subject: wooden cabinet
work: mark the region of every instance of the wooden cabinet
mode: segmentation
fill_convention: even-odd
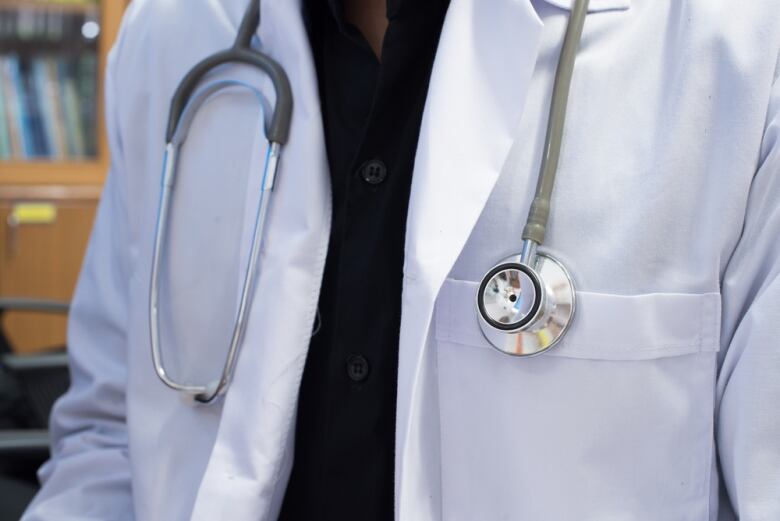
[[[109,163],[109,152],[104,128],[103,79],[107,55],[116,36],[127,0],[0,0],[0,128],[0,163],[0,297],[48,298],[67,301],[71,299],[90,232],[101,188]],[[65,317],[20,313],[6,313],[3,317],[3,329],[14,349],[20,352],[31,352],[65,344]],[[91,142],[75,151],[68,140],[74,124],[82,124],[88,129]],[[68,63],[76,63],[84,56],[92,68],[78,70],[79,77],[74,80],[63,76]],[[67,112],[67,96],[73,103],[90,104],[86,109]],[[23,133],[22,137],[9,137],[9,132]],[[55,114],[54,123],[46,119],[48,113]],[[20,104],[23,118],[14,103]],[[19,142],[28,147],[20,151]],[[74,85],[87,89],[76,91]]]
[[[69,301],[73,292],[93,221],[96,205],[95,198],[72,197],[57,199],[34,198],[34,203],[16,201],[0,201],[0,218],[3,225],[0,229],[0,241],[3,256],[0,262],[0,295],[28,297]],[[3,319],[3,329],[12,346],[20,352],[29,352],[63,345],[65,338],[65,316],[25,313],[6,313]],[[18,220],[13,215],[26,208],[33,208],[48,214],[43,222]]]

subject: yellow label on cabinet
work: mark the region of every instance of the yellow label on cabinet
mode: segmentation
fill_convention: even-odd
[[[57,215],[57,210],[56,205],[44,203],[21,203],[13,206],[11,218],[15,224],[49,224],[55,222]]]

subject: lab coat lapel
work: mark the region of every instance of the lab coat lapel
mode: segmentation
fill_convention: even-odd
[[[421,408],[430,401],[426,390],[431,388],[425,345],[436,295],[472,230],[502,169],[513,141],[514,131],[519,121],[541,40],[542,24],[529,0],[453,0],[446,18],[433,70],[419,140],[408,215],[402,319],[400,342],[396,446],[396,514],[399,519],[426,518],[421,512],[434,513],[437,494],[430,491],[424,475],[426,455],[420,453],[419,436],[430,435],[431,426]]]
[[[218,433],[199,491],[192,519],[201,520],[220,518],[235,520],[273,519],[278,512],[291,462],[291,435],[298,389],[307,351],[325,259],[330,221],[330,197],[316,78],[298,2],[286,0],[264,0],[260,36],[263,50],[279,61],[288,73],[295,101],[290,139],[284,149],[273,197],[270,206],[256,284],[245,337],[230,390],[224,399]],[[253,172],[248,179],[246,214],[242,240],[241,263],[245,266],[258,194],[257,173]],[[249,168],[262,168],[265,145],[264,132],[250,139],[257,150]]]

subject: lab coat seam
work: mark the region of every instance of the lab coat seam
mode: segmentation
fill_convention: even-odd
[[[700,319],[698,332],[694,338],[689,341],[679,343],[659,344],[646,344],[640,347],[627,348],[616,345],[607,348],[603,343],[576,343],[576,349],[587,350],[594,353],[618,353],[649,352],[688,349],[694,349],[698,352],[711,352],[719,350],[719,344],[711,333],[718,326],[715,320],[708,326]],[[454,314],[450,309],[447,318],[441,316],[441,309],[437,313],[435,336],[437,341],[448,342],[475,348],[488,348],[486,344],[477,343],[479,337],[471,331],[463,328],[459,328],[457,323],[453,323],[451,318]],[[711,326],[713,330],[709,331]]]
[[[448,493],[445,485],[446,473],[444,469],[445,454],[444,456],[445,437],[449,437],[449,432],[442,427],[445,423],[445,412],[442,407],[441,396],[442,392],[441,385],[441,379],[439,375],[439,361],[440,351],[437,344],[433,354],[436,366],[435,380],[437,396],[437,409],[439,428],[439,442],[438,446],[439,456],[438,466],[439,474],[439,486],[440,490],[439,497],[439,513],[443,518],[445,515],[445,507],[447,503],[444,496]]]
[[[701,312],[699,314],[699,333],[701,337],[701,345],[704,349],[704,345],[710,341],[710,321],[709,319],[712,315],[711,304],[708,298],[702,306]]]
[[[612,294],[593,294],[597,300],[608,299],[619,299],[625,303],[636,302],[638,309],[634,311],[640,314],[648,305],[659,306],[665,302],[690,302],[694,315],[691,321],[681,329],[672,332],[671,337],[654,339],[638,333],[629,332],[619,338],[620,344],[613,342],[608,344],[593,341],[592,334],[585,332],[590,338],[580,342],[574,341],[564,342],[561,348],[550,352],[550,356],[573,359],[614,360],[628,361],[681,356],[719,351],[720,345],[717,333],[719,319],[717,310],[720,297],[718,292],[701,293],[660,293],[620,296]],[[435,316],[435,341],[482,349],[490,349],[470,315],[466,315],[469,309],[466,303],[466,294],[471,298],[473,282],[449,279],[439,294]],[[660,317],[668,317],[671,307],[655,307],[666,311]],[[438,349],[447,349],[446,345]]]
[[[602,344],[584,344],[578,343],[570,349],[578,351],[565,355],[551,351],[550,356],[568,357],[577,358],[585,358],[580,356],[573,356],[576,354],[580,354],[580,350],[587,350],[583,355],[589,354],[594,355],[644,353],[649,353],[667,351],[673,351],[677,352],[685,349],[688,352],[673,354],[669,356],[677,356],[681,354],[706,353],[717,351],[717,346],[702,342],[698,337],[695,341],[680,344],[652,345],[640,347],[625,348],[621,347],[610,347],[604,348]],[[457,335],[449,333],[445,333],[441,335],[437,334],[437,341],[441,342],[448,343],[479,349],[492,349],[486,344],[479,345],[467,340],[460,340],[459,338],[466,335]]]
[[[302,367],[308,356],[308,349],[311,342],[314,321],[319,307],[319,298],[328,250],[332,220],[332,191],[324,147],[324,135],[321,125],[319,97],[305,97],[313,107],[310,113],[314,115],[319,127],[318,133],[323,139],[319,139],[320,165],[324,165],[320,170],[320,175],[326,179],[324,193],[325,208],[322,216],[323,228],[320,233],[314,255],[316,264],[312,276],[315,281],[309,294],[309,305],[305,315],[305,323],[309,326],[300,328],[298,345],[306,345],[306,349],[296,358],[294,363]],[[293,451],[288,450],[294,438],[294,433],[288,433],[283,440],[279,457],[274,466],[270,487],[272,498],[276,498],[281,488],[281,469],[288,457],[294,457]],[[265,44],[266,52],[273,57],[277,54],[277,26],[272,23],[261,23],[257,35]],[[288,430],[293,430],[298,408],[298,399],[285,416],[284,423]],[[309,79],[317,77],[313,73],[302,71],[309,65],[313,66],[312,58],[309,54],[295,71],[307,75]],[[262,6],[261,19],[266,18],[267,10],[273,8],[263,1]],[[295,392],[300,393],[300,378],[298,378]],[[280,13],[270,14],[267,19],[275,19]],[[293,126],[301,123],[297,118],[293,118]],[[304,107],[305,103],[297,108],[299,110]],[[285,481],[284,488],[288,485]]]
[[[293,436],[288,435],[284,437],[281,448],[280,454],[282,455],[276,462],[273,474],[274,478],[271,487],[273,497],[278,491],[281,480],[281,468],[283,464],[284,457],[288,452],[289,445]],[[293,423],[293,419],[297,414],[297,399],[295,406],[291,408],[287,414],[285,414],[284,422],[288,427]],[[306,323],[311,323],[316,312],[317,304],[307,312],[307,319]],[[315,298],[315,293],[319,293],[319,285],[317,289],[312,291],[310,302],[316,302],[319,300]],[[295,363],[299,362],[301,358],[306,359],[308,351],[307,347],[307,352],[295,358]],[[320,254],[321,250],[318,254],[318,262],[324,266],[324,260]],[[301,328],[302,332],[310,334],[312,329]],[[305,334],[302,333],[301,343],[306,342]]]
[[[639,350],[635,352],[627,351],[595,351],[580,353],[550,353],[550,357],[584,360],[615,361],[621,361],[630,362],[669,359],[685,356],[706,354],[713,351],[704,351],[694,346],[687,346],[678,348],[666,348]]]
[[[324,214],[326,233],[322,233],[316,253],[317,271],[315,279],[320,281],[320,285],[314,283],[308,302],[315,303],[307,309],[306,324],[312,324],[319,305],[319,294],[321,290],[321,282],[324,271],[330,235],[330,230],[332,219],[332,196],[329,192],[326,202],[327,210]],[[284,439],[280,452],[281,456],[275,466],[273,474],[274,478],[271,486],[272,496],[276,496],[281,480],[281,468],[293,436],[287,435]],[[310,344],[312,329],[303,327],[301,331],[301,343]],[[285,425],[290,426],[297,414],[297,399],[296,404],[285,417]],[[295,358],[295,362],[299,362],[301,358],[306,359],[308,355],[308,348],[301,356]],[[306,335],[310,336],[307,342]]]
[[[626,294],[610,292],[596,291],[591,291],[578,289],[576,291],[577,295],[595,296],[600,298],[621,299],[633,299],[658,297],[665,298],[700,298],[717,296],[720,297],[720,291],[690,292],[680,292],[660,291],[640,293],[626,293]],[[462,285],[473,286],[475,289],[479,287],[480,282],[471,280],[454,278],[448,277],[445,281],[444,285],[449,286],[453,284]]]
[[[707,445],[709,454],[706,458],[705,479],[703,494],[708,494],[712,488],[713,468],[717,454],[717,449],[718,445],[715,437],[717,401],[716,394],[717,372],[717,357],[713,357],[712,362],[714,366],[710,375],[712,383],[712,391],[710,394],[710,409],[712,412],[708,416],[710,436]],[[707,500],[707,520],[711,519],[712,502]]]
[[[584,349],[593,349],[594,352],[622,352],[626,353],[637,352],[649,352],[670,350],[689,349],[693,348],[699,351],[703,351],[707,348],[702,343],[699,336],[694,341],[680,344],[669,344],[655,345],[649,344],[643,347],[623,348],[618,347],[602,349],[596,349],[596,344],[576,344]]]
[[[776,85],[780,80],[780,40],[777,43],[777,49],[778,49],[777,53],[775,66],[773,74],[773,85]]]
[[[772,76],[772,80],[769,86],[767,98],[764,111],[763,126],[756,154],[757,159],[752,181],[751,181],[747,196],[746,209],[749,199],[753,183],[759,172],[763,169],[765,164],[771,157],[771,148],[766,148],[767,134],[771,124],[773,123],[771,110],[773,106],[773,92],[780,87],[780,52],[778,52],[775,67]],[[767,153],[764,155],[765,148]],[[747,216],[745,214],[745,222]]]
[[[708,301],[711,299],[707,299],[703,305],[699,315],[699,323],[700,345],[702,349],[709,340],[710,332],[709,330],[711,325],[709,318],[712,314],[711,310],[712,304]]]
[[[720,350],[720,326],[721,318],[720,295],[719,295],[717,300],[713,299],[708,302],[709,309],[708,310],[708,318],[705,330],[708,334],[706,341],[714,346],[716,346],[718,351]]]
[[[594,349],[594,344],[587,344],[582,347],[586,349],[593,349],[594,352],[612,352],[621,353],[644,352],[649,352],[666,351],[688,349],[694,349],[698,352],[709,352],[713,346],[704,346],[698,339],[694,342],[679,344],[671,344],[648,347],[630,348],[610,348],[599,350]]]
[[[281,471],[285,457],[288,453],[288,450],[292,436],[284,436],[281,446],[280,456],[274,465],[273,474],[274,478],[271,484],[271,497],[275,497],[278,491],[279,487]],[[284,416],[284,424],[289,425],[294,422],[297,410],[297,403],[296,406],[290,409]],[[302,357],[305,359],[305,354],[295,358],[284,370],[282,373],[286,373],[290,366],[297,365]],[[264,400],[264,403],[276,406],[277,408],[281,408],[279,403],[274,401]],[[276,378],[272,384],[283,378],[281,375]]]

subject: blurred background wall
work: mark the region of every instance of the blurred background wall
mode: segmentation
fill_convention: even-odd
[[[109,160],[103,118],[103,73],[107,54],[116,35],[122,14],[129,0],[0,0],[0,297],[51,299],[67,302],[71,298]],[[10,307],[0,315],[5,346],[16,353],[34,353],[65,345],[65,314],[14,311]]]
[[[103,77],[107,54],[114,41],[127,0],[0,0],[0,521],[17,521],[37,490],[36,470],[49,456],[48,416],[54,400],[66,390],[69,383],[65,337],[67,307],[74,289],[109,161],[103,117]]]

